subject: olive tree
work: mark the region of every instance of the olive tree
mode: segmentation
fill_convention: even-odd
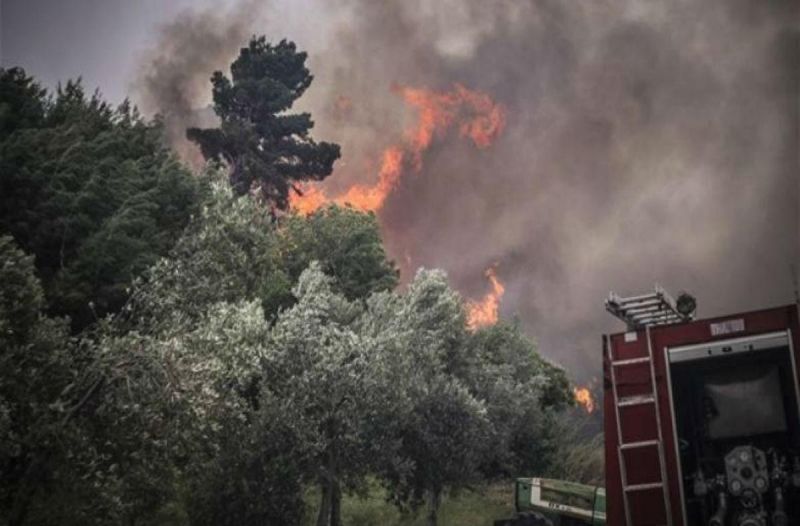
[[[479,469],[489,424],[484,403],[473,395],[464,381],[459,376],[469,365],[465,354],[467,334],[462,299],[449,286],[444,272],[420,270],[404,294],[381,294],[373,296],[368,303],[371,316],[371,329],[376,334],[387,332],[396,335],[396,341],[407,360],[404,375],[396,380],[402,384],[410,405],[408,411],[397,415],[399,448],[395,457],[389,457],[381,472],[392,500],[402,508],[418,509],[424,502],[428,505],[427,518],[429,524],[436,525],[439,503],[444,492],[469,485],[480,478]]]
[[[572,404],[573,400],[569,382],[563,369],[545,359],[538,353],[534,342],[523,333],[518,325],[501,322],[470,334],[465,349],[470,365],[461,375],[471,392],[485,404],[491,424],[485,452],[481,464],[481,470],[485,478],[512,477],[519,473],[540,473],[548,469],[555,456],[558,444],[556,414]]]
[[[291,288],[312,261],[318,261],[323,271],[333,278],[332,286],[351,300],[365,298],[372,292],[392,289],[397,283],[397,269],[385,252],[381,243],[379,226],[374,215],[334,206],[322,209],[307,217],[288,215],[275,222],[265,204],[248,197],[238,197],[227,184],[221,170],[209,168],[203,176],[200,212],[192,218],[183,234],[167,257],[163,258],[138,281],[126,312],[128,319],[136,323],[162,322],[178,312],[181,316],[196,317],[210,305],[220,301],[259,300],[268,319],[273,319],[280,309],[290,307],[295,300]]]
[[[400,507],[415,509],[427,502],[427,524],[436,525],[438,507],[443,494],[496,477],[513,475],[518,469],[542,468],[555,448],[555,439],[548,430],[552,428],[552,413],[569,404],[569,386],[563,370],[541,358],[531,340],[524,336],[518,326],[501,324],[472,333],[466,329],[463,299],[449,286],[444,272],[420,270],[404,294],[386,293],[373,295],[368,302],[371,331],[392,333],[408,360],[401,382],[409,399],[410,412],[398,415],[400,446],[396,455],[380,473],[393,499]]]
[[[269,412],[283,422],[290,423],[297,440],[295,454],[308,462],[308,476],[320,486],[321,494],[317,525],[340,525],[340,500],[343,489],[352,489],[363,483],[364,477],[375,468],[376,459],[383,458],[391,450],[395,415],[404,413],[405,394],[395,380],[402,357],[398,352],[395,335],[390,331],[378,334],[363,330],[365,312],[361,302],[352,302],[333,290],[333,279],[322,272],[319,264],[313,263],[300,277],[294,289],[297,303],[279,315],[271,332],[266,354],[263,360],[263,379],[261,389],[260,412]]]

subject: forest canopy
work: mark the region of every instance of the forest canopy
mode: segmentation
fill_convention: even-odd
[[[146,122],[128,102],[115,109],[103,101],[98,93],[87,96],[80,80],[67,82],[50,95],[18,67],[0,71],[0,228],[13,237],[23,250],[35,256],[35,264],[47,301],[47,311],[54,315],[70,317],[74,330],[80,330],[107,314],[117,312],[125,301],[127,289],[134,278],[167,253],[197,208],[198,184],[164,143],[162,126],[158,121]]]
[[[232,64],[232,80],[215,73],[213,93],[222,128],[189,131],[210,158],[225,157],[227,165],[209,164],[200,174],[191,173],[165,144],[161,122],[144,118],[127,102],[113,109],[96,93],[87,97],[80,81],[70,81],[50,94],[19,68],[0,70],[0,520],[0,525],[101,524],[283,525],[304,523],[313,514],[319,526],[340,525],[342,495],[361,492],[376,480],[399,510],[414,511],[427,502],[429,523],[436,524],[438,504],[447,492],[518,474],[552,472],[559,449],[556,416],[573,403],[565,371],[541,357],[517,325],[501,323],[474,331],[467,327],[464,302],[440,270],[420,270],[400,290],[398,270],[384,249],[376,216],[344,207],[326,206],[310,215],[278,214],[293,180],[329,174],[339,147],[309,140],[310,115],[283,115],[311,82],[304,55],[284,41],[274,46],[257,37]],[[242,132],[240,156],[231,156],[233,132]],[[263,196],[242,192],[242,185],[258,181]],[[307,488],[317,488],[318,502],[309,504]],[[286,155],[301,157],[290,171]]]

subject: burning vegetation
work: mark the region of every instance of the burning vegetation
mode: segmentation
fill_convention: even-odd
[[[460,84],[455,84],[450,91],[441,92],[420,88],[397,86],[392,90],[403,99],[406,105],[418,112],[415,125],[406,130],[401,144],[388,146],[382,153],[376,181],[372,185],[355,184],[340,195],[328,196],[322,186],[311,183],[300,186],[298,193],[292,195],[290,203],[293,208],[301,213],[308,214],[329,203],[346,204],[363,211],[379,211],[404,174],[410,171],[417,174],[422,170],[424,155],[435,139],[442,139],[454,128],[458,130],[459,137],[471,140],[477,148],[488,148],[504,130],[506,119],[506,109],[485,93],[471,90]]]
[[[500,301],[505,292],[505,287],[497,276],[495,265],[485,270],[485,275],[489,280],[491,287],[491,291],[486,294],[480,301],[471,301],[467,303],[467,324],[469,329],[474,331],[478,328],[494,324],[498,321],[498,314]]]
[[[729,282],[750,282],[769,268],[770,278],[759,287],[760,302],[782,302],[792,285],[786,262],[797,259],[796,140],[796,46],[793,39],[798,2],[761,2],[743,16],[744,3],[725,0],[684,3],[672,10],[634,0],[603,0],[583,9],[572,3],[463,0],[452,2],[339,0],[302,2],[303,15],[290,19],[275,15],[270,3],[243,0],[185,13],[165,26],[144,58],[134,99],[146,113],[160,112],[183,143],[176,148],[197,150],[183,138],[186,126],[209,126],[208,73],[227,66],[242,41],[252,34],[292,35],[307,44],[317,84],[304,97],[303,109],[315,115],[313,133],[342,145],[344,158],[334,166],[336,179],[305,189],[302,201],[307,212],[332,201],[378,211],[390,256],[403,263],[404,280],[421,264],[446,268],[454,283],[467,291],[481,287],[486,261],[502,261],[504,277],[516,293],[505,300],[527,330],[535,330],[543,353],[567,366],[585,381],[599,366],[595,334],[604,317],[594,307],[609,285],[631,289],[654,280],[678,284],[712,300],[709,310],[745,305],[751,296]],[[413,170],[404,128],[412,133],[423,120],[409,104],[407,121],[397,118],[401,89],[386,89],[393,83],[451,93],[456,82],[502,101],[508,119],[500,140],[488,152],[458,139],[461,127],[453,123],[447,137],[433,137],[419,176],[397,180]],[[725,267],[727,279],[707,279],[706,272]],[[670,250],[640,250],[643,242]],[[770,207],[752,207],[754,202],[771,202]],[[687,274],[687,264],[699,270]]]
[[[596,408],[594,398],[590,389],[586,387],[576,386],[573,391],[575,402],[585,410],[587,414],[592,414]]]
[[[0,467],[0,514],[12,524],[156,522],[148,513],[174,509],[192,524],[296,524],[307,514],[307,484],[319,486],[318,524],[341,524],[342,495],[377,480],[404,512],[427,500],[430,525],[443,498],[467,484],[569,464],[565,455],[531,447],[566,440],[539,412],[598,413],[592,383],[571,387],[564,370],[541,358],[524,329],[534,327],[545,356],[570,347],[557,361],[581,372],[596,365],[594,300],[609,282],[627,286],[645,279],[677,280],[722,305],[745,301],[730,283],[759,282],[763,301],[783,297],[788,286],[779,269],[797,254],[795,143],[795,7],[789,2],[762,3],[743,15],[738,2],[711,0],[665,9],[629,0],[576,8],[569,2],[460,1],[461,10],[446,2],[344,0],[330,3],[342,16],[307,28],[331,27],[330,35],[307,35],[323,89],[307,94],[310,112],[290,113],[314,78],[294,44],[255,38],[233,58],[267,1],[237,0],[230,17],[215,8],[186,12],[165,27],[139,76],[140,108],[163,117],[149,122],[125,103],[118,111],[70,82],[52,97],[22,70],[0,70],[0,107],[4,108],[0,150],[10,153],[1,174],[3,193],[0,282],[14,285],[0,295],[14,309],[1,309],[0,426]],[[453,282],[473,287],[487,279],[489,292],[465,305],[442,271],[423,271],[398,290],[397,255],[447,269]],[[210,163],[203,179],[180,166],[162,144],[163,131],[185,162],[221,161],[227,172]],[[522,324],[496,324],[507,285],[513,286]],[[339,143],[370,164],[366,178],[339,163]],[[316,128],[310,114],[332,103],[331,120]],[[398,99],[411,119],[396,129]],[[312,1],[304,10],[323,12],[328,3]],[[321,182],[337,169],[337,187]],[[232,59],[229,73],[209,74]],[[333,142],[314,142],[311,129]],[[718,37],[735,34],[739,47]],[[56,315],[72,315],[73,327]]]
[[[436,139],[442,140],[451,130],[456,130],[459,137],[470,141],[478,148],[482,149],[490,147],[504,129],[506,122],[506,109],[504,105],[496,102],[486,93],[469,89],[460,84],[455,84],[451,90],[442,92],[405,86],[394,86],[393,91],[400,96],[407,106],[416,111],[417,117],[414,125],[405,131],[403,143],[389,146],[382,153],[376,181],[371,185],[355,184],[338,196],[329,196],[321,184],[308,183],[299,187],[299,192],[291,196],[290,206],[302,214],[309,214],[330,203],[350,206],[361,211],[379,212],[388,198],[406,172],[419,174],[423,167],[423,156]],[[468,327],[472,330],[496,323],[498,319],[499,302],[506,291],[493,266],[484,271],[492,289],[480,301],[470,301],[467,305]],[[339,97],[336,102],[346,101],[348,106],[352,104],[349,99]]]

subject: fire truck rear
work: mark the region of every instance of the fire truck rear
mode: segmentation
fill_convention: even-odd
[[[800,346],[797,306],[793,305],[702,320],[693,320],[694,300],[687,295],[674,300],[659,287],[653,294],[624,298],[611,294],[605,308],[627,324],[627,331],[603,337],[607,513],[610,526],[784,526],[800,524],[800,428],[797,350]]]

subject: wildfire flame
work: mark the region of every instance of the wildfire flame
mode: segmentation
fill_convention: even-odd
[[[405,131],[403,143],[386,148],[382,154],[376,182],[371,185],[356,184],[342,194],[334,197],[327,196],[322,188],[313,184],[305,184],[300,187],[301,193],[291,195],[290,204],[295,210],[307,214],[328,203],[347,204],[364,211],[378,211],[409,167],[416,173],[421,172],[423,156],[434,140],[443,138],[452,127],[457,127],[460,136],[471,140],[479,148],[489,147],[505,127],[506,111],[504,106],[493,101],[487,94],[469,89],[457,83],[451,91],[441,92],[424,89],[399,86],[392,89],[411,107],[416,109],[418,117],[415,125]]]
[[[575,387],[573,390],[575,400],[579,405],[583,407],[585,411],[589,414],[593,413],[595,409],[595,402],[593,396],[591,392],[588,388],[584,387]]]
[[[490,267],[484,272],[491,285],[492,290],[484,296],[483,300],[476,302],[468,302],[467,307],[467,325],[470,330],[475,330],[481,327],[494,324],[498,319],[498,312],[500,300],[504,294],[505,288],[496,275],[496,271],[495,267]]]

